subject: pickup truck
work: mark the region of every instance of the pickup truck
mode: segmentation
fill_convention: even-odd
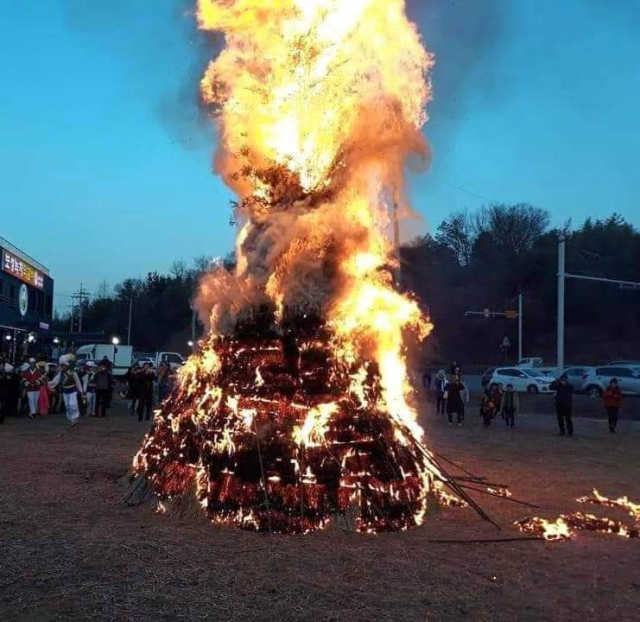
[[[527,357],[520,360],[517,367],[522,368],[534,369],[541,372],[543,375],[547,375],[554,376],[557,374],[557,367],[548,366],[544,366],[544,362],[543,358],[539,357]]]
[[[135,362],[140,365],[151,364],[154,368],[158,368],[161,362],[166,362],[175,370],[184,364],[185,359],[181,354],[174,352],[158,352],[151,355],[139,357]]]

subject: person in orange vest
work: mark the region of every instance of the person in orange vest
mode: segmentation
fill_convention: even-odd
[[[43,383],[44,373],[37,367],[35,358],[30,358],[28,362],[28,366],[26,370],[22,372],[22,382],[26,392],[29,410],[29,419],[35,419],[36,415],[38,412],[38,401],[40,393],[40,389]]]
[[[604,404],[608,415],[609,427],[610,433],[615,433],[617,426],[620,408],[623,400],[623,395],[617,379],[613,378],[604,392],[603,397]]]

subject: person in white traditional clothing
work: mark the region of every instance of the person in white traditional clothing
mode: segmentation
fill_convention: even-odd
[[[78,395],[83,396],[83,388],[77,373],[70,369],[70,358],[65,355],[59,358],[59,371],[52,381],[48,383],[49,388],[53,389],[60,385],[65,406],[67,418],[72,426],[78,423],[79,418]]]
[[[96,372],[96,364],[90,361],[86,363],[87,372],[82,379],[83,391],[86,401],[86,416],[96,416],[96,378],[95,380]]]

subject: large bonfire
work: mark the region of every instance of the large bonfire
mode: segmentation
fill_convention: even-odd
[[[403,172],[409,157],[425,158],[428,150],[421,132],[431,88],[427,78],[432,62],[407,14],[402,0],[199,0],[197,15],[201,30],[224,33],[226,46],[208,68],[201,84],[201,96],[221,134],[214,167],[237,196],[236,214],[241,225],[236,248],[237,265],[232,272],[219,267],[203,279],[196,303],[210,332],[181,372],[179,387],[162,406],[134,461],[135,473],[146,476],[162,503],[193,494],[214,522],[276,532],[303,533],[326,527],[336,515],[348,515],[358,531],[374,532],[403,529],[421,523],[431,500],[449,498],[445,484],[457,491],[426,447],[410,398],[403,342],[409,333],[423,340],[432,328],[415,301],[393,287],[396,256],[388,235],[394,210],[407,210]]]

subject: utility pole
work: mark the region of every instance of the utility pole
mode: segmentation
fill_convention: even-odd
[[[400,225],[398,201],[397,189],[394,186],[393,199],[393,222],[394,244],[397,265],[395,277],[397,285],[400,286],[402,277],[401,272],[400,231]]]
[[[78,302],[79,313],[78,314],[78,332],[81,333],[83,326],[83,314],[85,305],[88,301],[89,295],[87,291],[83,289],[83,285],[81,282],[80,289],[75,293],[71,297],[74,302],[77,300]],[[73,317],[73,311],[74,303],[72,303],[72,319]],[[73,325],[73,318],[72,320],[72,327]]]
[[[618,285],[621,289],[640,290],[640,282],[637,282],[574,274],[566,272],[566,236],[561,233],[558,243],[558,291],[557,330],[557,361],[558,369],[561,370],[565,367],[565,294],[566,280],[569,279]]]
[[[558,241],[558,291],[557,314],[557,367],[559,371],[563,370],[565,365],[565,295],[566,273],[566,236],[561,234]]]
[[[129,307],[128,325],[127,334],[127,345],[131,345],[132,320],[133,306],[133,297],[132,295],[130,296]]]
[[[523,353],[523,296],[521,292],[518,297],[518,363],[524,358]]]

